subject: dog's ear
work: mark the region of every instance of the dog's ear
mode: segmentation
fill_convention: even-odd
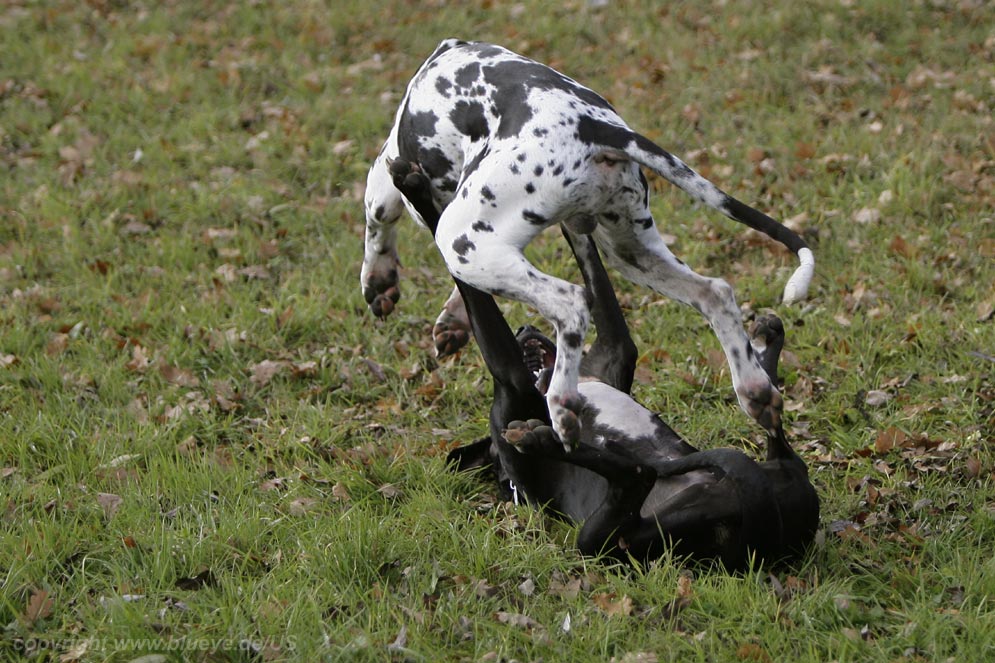
[[[493,466],[493,458],[491,450],[491,437],[485,437],[471,444],[453,449],[447,456],[447,466],[453,471],[460,472],[478,468],[485,468]]]

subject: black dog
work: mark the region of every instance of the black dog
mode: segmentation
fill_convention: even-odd
[[[565,233],[580,266],[591,301],[597,337],[582,366],[583,374],[594,379],[579,383],[583,399],[581,444],[567,453],[550,426],[545,399],[536,386],[536,370],[552,363],[555,344],[528,327],[515,338],[492,297],[457,280],[481,354],[494,378],[494,397],[490,418],[490,436],[449,454],[456,469],[492,466],[502,484],[512,486],[531,503],[543,505],[576,522],[584,522],[577,541],[581,552],[647,560],[660,556],[669,544],[677,555],[700,560],[719,560],[729,568],[743,568],[754,555],[761,560],[776,560],[800,554],[811,541],[817,528],[819,504],[805,465],[780,434],[769,436],[767,460],[759,464],[735,449],[695,450],[657,417],[629,397],[637,352],[593,241],[588,236]],[[390,166],[393,181],[434,232],[439,215],[432,203],[427,178],[411,163],[396,159]],[[752,331],[753,348],[773,381],[784,334],[781,322],[772,316],[757,322]]]

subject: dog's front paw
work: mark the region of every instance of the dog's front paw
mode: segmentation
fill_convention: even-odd
[[[364,286],[363,291],[364,297],[371,312],[381,320],[391,314],[400,298],[400,291],[397,283],[396,270],[391,270],[394,276],[392,284],[387,284],[376,279],[371,279],[371,284]]]
[[[563,454],[563,448],[554,430],[542,420],[531,419],[527,421],[513,421],[509,423],[502,436],[507,442],[515,447],[518,452],[536,454],[541,453],[559,455]]]
[[[583,399],[578,393],[562,395],[547,393],[547,403],[553,428],[563,444],[564,450],[569,451],[579,445],[581,428],[580,415],[583,406]]]

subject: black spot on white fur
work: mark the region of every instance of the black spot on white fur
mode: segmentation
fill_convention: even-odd
[[[467,253],[477,248],[475,244],[469,240],[466,234],[462,234],[453,241],[452,247],[458,256],[465,257]]]

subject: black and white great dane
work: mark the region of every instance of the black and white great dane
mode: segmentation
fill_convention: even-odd
[[[671,253],[656,228],[648,203],[648,185],[639,165],[649,168],[703,203],[778,240],[796,253],[801,263],[786,285],[783,298],[787,303],[804,297],[813,274],[814,258],[802,239],[773,219],[727,195],[680,160],[629,128],[604,98],[550,68],[495,45],[448,39],[442,42],[410,81],[388,138],[369,173],[365,198],[366,234],[361,280],[364,296],[374,315],[388,316],[399,298],[396,223],[406,203],[392,183],[388,163],[398,157],[418,163],[430,180],[433,205],[441,214],[435,239],[453,276],[481,290],[527,303],[552,323],[556,332],[556,358],[546,397],[553,428],[565,445],[573,446],[579,438],[581,404],[577,388],[582,348],[590,317],[584,288],[539,272],[525,257],[522,249],[542,230],[557,223],[578,234],[591,234],[606,259],[626,278],[696,308],[708,319],[726,355],[739,405],[773,435],[781,429],[782,398],[763,369],[747,337],[731,287],[724,280],[699,276]],[[454,340],[447,327],[458,332],[466,316],[455,292],[435,328],[437,346]],[[455,334],[455,344],[466,343],[466,335]]]
[[[536,386],[536,377],[556,352],[553,344],[536,330],[524,327],[515,337],[491,296],[457,280],[479,348],[495,382],[488,437],[453,451],[448,459],[457,470],[491,466],[502,487],[513,486],[529,503],[545,506],[582,525],[576,543],[583,554],[647,561],[670,549],[678,556],[698,561],[719,560],[729,569],[745,568],[753,561],[776,561],[800,555],[812,540],[818,524],[819,502],[802,459],[792,450],[783,435],[769,435],[766,461],[758,463],[733,448],[697,451],[655,415],[629,396],[638,353],[592,238],[564,231],[580,266],[590,301],[597,338],[583,359],[579,389],[582,399],[579,446],[567,453],[550,428],[546,402]],[[434,233],[439,220],[427,179],[414,164],[398,159],[389,166],[396,185]],[[777,362],[784,339],[783,326],[775,316],[758,318],[751,331],[754,352],[770,377],[776,382]]]

